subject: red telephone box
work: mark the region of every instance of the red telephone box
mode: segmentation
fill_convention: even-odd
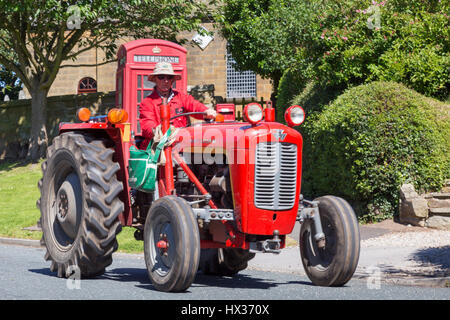
[[[118,67],[116,77],[116,106],[125,109],[129,115],[129,119],[136,119],[136,121],[131,121],[131,128],[133,135],[141,135],[141,129],[139,119],[139,106],[142,100],[152,93],[155,84],[148,80],[148,76],[152,73],[157,62],[171,62],[175,73],[181,75],[181,79],[174,82],[174,88],[183,93],[187,93],[186,49],[179,45],[168,41],[155,39],[140,39],[123,44],[119,49],[118,54]]]

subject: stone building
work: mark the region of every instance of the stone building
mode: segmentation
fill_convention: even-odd
[[[225,101],[234,98],[253,98],[266,101],[270,99],[272,88],[270,81],[263,79],[251,72],[237,72],[233,67],[231,55],[227,53],[227,42],[215,31],[211,38],[203,38],[203,43],[199,45],[192,41],[184,46],[187,50],[188,91],[202,94],[208,96],[203,102],[208,103]],[[54,96],[95,92],[108,92],[115,91],[115,78],[117,62],[113,62],[96,66],[87,66],[91,65],[100,64],[105,61],[105,56],[102,50],[94,48],[79,55],[76,61],[68,61],[64,62],[49,92],[49,96]],[[197,39],[198,35],[191,33],[183,36],[188,39]],[[117,41],[119,46],[124,43],[132,39],[122,39]],[[213,24],[202,25],[208,30],[213,30]]]

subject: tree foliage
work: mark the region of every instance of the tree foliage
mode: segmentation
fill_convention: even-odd
[[[31,94],[32,100],[32,122],[30,148],[30,156],[34,161],[45,155],[47,144],[47,135],[45,125],[45,108],[47,94],[64,61],[76,61],[78,55],[92,48],[101,48],[106,54],[106,62],[114,60],[117,49],[118,39],[125,37],[137,38],[152,37],[177,41],[180,31],[196,29],[206,11],[206,6],[193,0],[188,1],[174,0],[132,0],[128,1],[112,0],[85,0],[73,1],[51,0],[22,0],[18,1],[0,0],[0,48],[0,64],[17,75]],[[4,52],[13,52],[14,58],[7,56]]]
[[[448,71],[450,66],[449,37],[449,2],[436,0],[416,0],[410,1],[394,0],[384,1],[346,1],[342,2],[321,1],[317,18],[310,23],[311,37],[306,43],[307,49],[304,53],[304,58],[310,57],[314,76],[326,85],[340,85],[345,83],[355,85],[376,80],[400,82],[425,95],[443,99],[448,97],[450,80]]]
[[[4,101],[5,95],[8,95],[11,100],[14,100],[18,98],[19,93],[22,88],[22,83],[15,73],[7,69],[2,65],[0,63],[0,102]],[[14,60],[14,55],[11,51],[4,47],[0,46],[0,54],[6,57],[10,60]],[[0,29],[0,38],[5,36],[5,33]]]
[[[0,66],[0,102],[3,101],[6,95],[12,100],[14,100],[18,98],[20,90],[22,89],[22,85],[20,80],[14,73],[9,71],[2,66]]]
[[[287,68],[305,83],[298,83],[299,90],[310,80],[316,81],[322,86],[342,87],[355,85],[376,80],[401,82],[419,92],[428,96],[444,99],[449,95],[449,72],[450,62],[449,39],[449,2],[437,0],[387,0],[383,1],[363,0],[316,0],[306,1],[284,0],[225,0],[218,20],[223,34],[229,43],[232,54],[240,68],[251,70],[263,76],[279,80]]]

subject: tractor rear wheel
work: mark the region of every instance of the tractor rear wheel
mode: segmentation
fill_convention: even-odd
[[[324,196],[313,200],[319,202],[319,212],[323,231],[325,235],[325,246],[320,248],[314,239],[315,229],[312,219],[309,219],[302,223],[299,240],[301,257],[306,274],[315,285],[324,286],[342,286],[350,280],[356,269],[359,260],[360,238],[358,222],[354,212],[350,205],[344,199],[333,196]]]
[[[248,261],[255,257],[255,253],[251,253],[247,250],[236,248],[221,248],[217,249],[201,249],[200,269],[204,274],[209,275],[228,276],[232,276],[247,268],[248,264]]]
[[[94,139],[87,135],[70,132],[55,137],[53,144],[47,149],[47,160],[42,163],[43,178],[38,183],[41,196],[37,203],[41,213],[40,223],[42,227],[43,235],[41,242],[46,248],[45,259],[52,262],[50,268],[52,272],[57,272],[58,277],[68,277],[78,268],[79,273],[83,278],[96,276],[102,274],[107,266],[112,263],[112,254],[117,248],[116,234],[121,231],[121,225],[117,217],[124,209],[124,204],[118,197],[124,187],[116,178],[116,172],[120,169],[119,164],[112,160],[114,149],[106,147],[106,141]]]
[[[179,292],[187,290],[193,282],[198,269],[200,254],[200,241],[198,225],[191,207],[184,199],[174,196],[165,196],[153,202],[146,219],[144,230],[144,248],[145,260],[150,280],[156,289],[165,292]]]

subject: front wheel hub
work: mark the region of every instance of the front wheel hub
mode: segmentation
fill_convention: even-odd
[[[164,256],[167,256],[168,254],[169,243],[167,237],[167,235],[163,234],[161,234],[160,237],[161,240],[157,242],[156,247],[160,250],[160,254]]]

